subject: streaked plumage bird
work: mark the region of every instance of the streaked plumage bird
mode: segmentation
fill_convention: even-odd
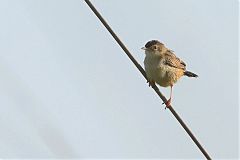
[[[166,87],[170,86],[171,90],[170,97],[166,104],[166,107],[169,107],[171,103],[172,95],[172,88],[174,84],[179,79],[183,76],[194,77],[198,77],[198,75],[186,70],[186,64],[175,55],[172,50],[168,49],[164,44],[156,40],[152,40],[148,42],[147,42],[145,46],[146,47],[141,48],[144,49],[146,55],[144,61],[144,65],[148,80],[149,86],[155,84],[155,82],[161,86]]]

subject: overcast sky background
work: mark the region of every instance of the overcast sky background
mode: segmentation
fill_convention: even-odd
[[[88,7],[83,0],[43,0],[39,1],[27,0],[0,0],[0,7],[0,138],[0,158],[166,158],[203,158],[202,154],[169,111],[165,109],[155,92],[147,84],[145,80]],[[91,0],[102,14],[139,62],[143,65],[144,53],[140,48],[149,40],[158,39],[175,52],[187,65],[187,69],[200,75],[197,79],[183,77],[173,88],[173,105],[175,109],[191,129],[205,148],[213,158],[227,158],[236,159],[238,155],[238,32],[238,2],[233,0],[180,0],[147,0],[143,1],[133,0],[112,1],[104,0]],[[170,88],[159,88],[168,98]]]

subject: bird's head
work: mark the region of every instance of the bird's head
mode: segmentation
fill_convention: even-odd
[[[155,55],[160,55],[166,51],[168,49],[164,46],[165,45],[157,40],[150,40],[152,41],[148,41],[145,45],[145,47],[140,48],[146,51],[145,52],[146,56],[150,55],[154,56]]]

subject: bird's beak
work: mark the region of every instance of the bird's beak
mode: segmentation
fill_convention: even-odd
[[[144,50],[148,49],[145,47],[140,48],[143,50]]]

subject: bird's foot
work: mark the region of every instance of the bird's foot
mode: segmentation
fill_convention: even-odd
[[[165,104],[166,104],[165,109],[170,107],[171,105],[171,98],[168,100],[167,101]],[[161,103],[164,104],[164,103],[165,102]]]
[[[148,83],[149,87],[155,85],[155,81],[151,80],[147,80],[147,84],[148,82],[149,84]]]

